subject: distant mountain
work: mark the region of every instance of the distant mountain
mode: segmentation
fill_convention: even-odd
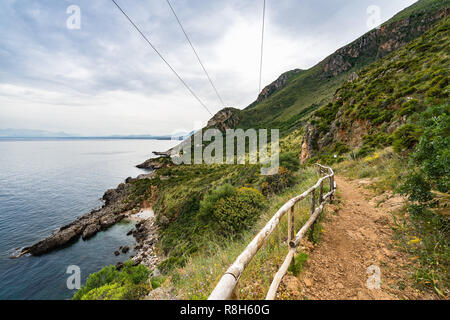
[[[94,139],[144,139],[167,140],[177,139],[181,140],[191,135],[193,132],[190,133],[186,132],[181,132],[170,135],[121,135],[99,136],[84,136],[76,134],[70,134],[63,132],[54,132],[42,130],[22,129],[13,129],[9,128],[7,129],[0,129],[0,138],[51,138]]]
[[[72,137],[75,135],[68,134],[64,132],[53,132],[41,130],[23,129],[14,129],[8,128],[6,129],[0,129],[0,138],[44,138],[67,137]]]

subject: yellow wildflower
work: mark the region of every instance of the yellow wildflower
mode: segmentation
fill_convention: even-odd
[[[418,243],[423,239],[417,238],[419,237],[415,237],[409,241],[408,244],[413,244]]]

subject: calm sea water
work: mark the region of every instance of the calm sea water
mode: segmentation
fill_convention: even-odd
[[[80,240],[68,247],[39,257],[25,256],[18,259],[9,259],[10,255],[18,248],[30,245],[42,239],[61,226],[72,221],[79,216],[102,205],[101,198],[106,189],[114,188],[128,176],[133,177],[145,172],[134,167],[152,156],[151,151],[164,151],[177,143],[172,141],[139,140],[0,140],[0,299],[70,299],[75,292],[67,289],[66,281],[69,274],[65,273],[69,265],[80,266],[83,284],[88,275],[106,265],[124,261],[132,252],[115,257],[113,252],[121,246],[134,244],[134,238],[125,234],[134,227],[131,222],[120,223],[86,241]]]

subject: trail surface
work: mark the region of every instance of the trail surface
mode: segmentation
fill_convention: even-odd
[[[278,297],[282,299],[394,299],[434,299],[431,295],[422,293],[411,287],[411,278],[408,264],[412,263],[411,258],[395,249],[394,245],[392,223],[392,211],[401,208],[404,199],[387,194],[376,197],[367,189],[362,186],[368,182],[363,180],[352,181],[337,175],[338,199],[337,204],[327,205],[329,214],[322,224],[323,232],[321,241],[315,246],[305,241],[302,249],[308,252],[309,258],[302,273],[298,277],[286,276],[279,291]],[[374,271],[379,270],[380,287],[369,289],[366,283],[370,276],[375,279]]]

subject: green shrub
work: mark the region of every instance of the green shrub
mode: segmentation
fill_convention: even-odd
[[[158,265],[158,269],[164,274],[166,274],[175,268],[179,267],[183,267],[187,262],[187,257],[182,255],[174,255],[177,253],[170,253],[173,255],[163,261]]]
[[[292,261],[290,267],[289,265],[288,271],[292,272],[294,274],[292,275],[298,276],[299,274],[303,269],[304,265],[306,262],[308,258],[308,254],[307,254],[303,252],[299,252]]]
[[[199,218],[206,222],[212,217],[217,203],[219,200],[229,198],[235,195],[238,189],[230,184],[225,184],[207,193],[203,200],[201,200],[200,205],[199,214]]]
[[[426,93],[426,97],[435,98],[437,98],[443,95],[442,89],[439,87],[431,87]]]
[[[449,105],[431,107],[428,111],[424,112],[419,122],[422,127],[425,128],[423,135],[421,136],[415,152],[412,155],[412,159],[415,165],[419,165],[419,170],[427,182],[434,188],[442,192],[449,192],[450,188],[450,124]]]
[[[433,199],[431,192],[431,185],[427,182],[422,174],[418,173],[413,173],[408,176],[403,183],[399,189],[400,193],[408,196],[410,201],[428,202]]]
[[[117,283],[111,283],[91,290],[82,296],[80,300],[124,300],[126,295],[127,289],[121,286]]]
[[[112,300],[121,299],[129,300],[130,299],[136,299],[148,293],[148,287],[145,283],[149,276],[149,271],[144,265],[133,266],[133,261],[127,261],[119,272],[115,266],[106,266],[96,273],[90,274],[85,285],[75,293],[73,300],[88,300],[93,299],[98,300],[103,298]]]
[[[416,285],[425,288],[433,288],[441,297],[445,297],[445,292],[448,288],[449,282],[447,271],[449,267],[449,235],[450,226],[448,217],[434,210],[440,203],[434,199],[435,195],[431,190],[437,190],[448,193],[450,188],[450,127],[449,104],[438,106],[434,106],[422,113],[418,123],[424,130],[414,151],[410,156],[411,164],[408,175],[398,189],[400,193],[408,196],[411,202],[408,207],[410,219],[402,223],[409,225],[411,230],[405,241],[404,247],[413,255],[419,257],[418,261],[419,265],[414,275]],[[406,241],[413,236],[419,242],[414,245]],[[401,239],[405,239],[403,226]]]
[[[399,98],[403,98],[416,92],[417,91],[418,91],[417,87],[413,86],[414,87],[408,87],[400,89],[395,95],[394,98],[398,99]]]
[[[340,142],[336,142],[333,148],[333,153],[340,155],[342,155],[350,151],[351,151],[350,147],[344,143]]]
[[[373,153],[375,150],[375,149],[366,145],[363,145],[357,152],[355,156],[355,158],[361,158]]]
[[[291,186],[295,183],[293,175],[291,171],[284,167],[280,166],[277,174],[271,175],[266,177],[264,182],[262,183],[261,188],[262,193],[266,196],[270,194],[276,194]]]
[[[412,150],[419,140],[420,134],[421,136],[422,131],[417,125],[411,124],[406,124],[395,131],[393,135],[393,146],[395,151],[399,153],[405,151]]]
[[[371,121],[373,125],[375,125],[377,126],[381,124],[386,122],[392,118],[392,116],[391,111],[387,110],[384,110],[380,112],[376,118]]]
[[[152,277],[151,280],[152,289],[155,289],[159,287],[165,282],[166,278],[167,277],[161,276],[157,276],[159,277]]]
[[[232,235],[232,236],[243,230],[248,228],[251,224],[255,222],[258,217],[261,210],[265,205],[265,198],[258,190],[250,188],[242,187],[237,190],[233,195],[218,200],[215,206],[213,213],[215,220],[215,222],[219,228],[220,233],[227,236]]]
[[[391,144],[392,142],[392,136],[388,135],[387,133],[381,132],[375,132],[377,133],[372,133],[367,135],[363,137],[363,145],[370,149],[387,146]]]
[[[293,172],[295,172],[299,170],[300,166],[300,162],[298,156],[297,156],[292,152],[288,152],[286,153],[281,153],[280,156],[280,166],[284,167]]]
[[[439,75],[435,77],[431,80],[430,84],[433,85],[435,85],[439,83],[443,80],[446,80],[442,83],[446,83],[447,81],[445,76],[443,75]]]
[[[412,113],[419,111],[419,101],[415,99],[412,99],[408,101],[404,103],[403,103],[398,113],[401,116],[414,114]]]
[[[315,114],[319,119],[318,124],[318,129],[322,132],[327,132],[331,124],[335,118],[338,111],[341,106],[343,105],[342,100],[340,100],[334,103],[335,104],[330,103],[323,107],[317,110]]]

